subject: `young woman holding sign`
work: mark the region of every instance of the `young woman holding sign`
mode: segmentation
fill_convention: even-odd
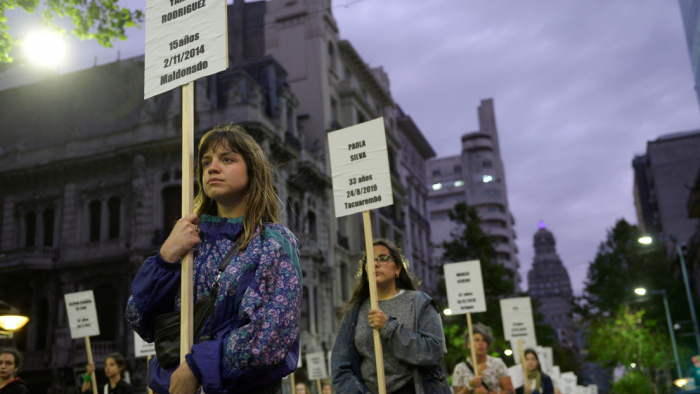
[[[126,359],[119,353],[113,353],[106,356],[105,361],[105,374],[110,382],[106,384],[102,393],[115,394],[134,394],[134,390],[132,386],[124,380],[126,369]],[[91,380],[90,376],[95,371],[94,364],[88,364],[86,372],[82,379],[83,383],[82,382],[81,393],[87,393],[91,392]]]
[[[540,363],[536,351],[532,349],[526,349],[524,352],[525,364],[527,371],[527,376],[525,377],[529,384],[526,391],[526,387],[521,387],[516,390],[516,394],[555,394],[555,390],[551,378],[542,372]]]
[[[452,384],[455,394],[512,394],[515,392],[505,363],[499,358],[492,357],[487,354],[488,348],[493,341],[493,337],[491,328],[480,323],[473,325],[474,344],[476,352],[477,366],[479,370],[479,376],[475,378],[474,369],[470,360],[457,364],[454,370],[452,378]],[[472,350],[468,330],[464,334],[465,342],[468,350]]]
[[[179,258],[194,248],[194,301],[212,300],[213,306],[195,338],[185,363],[165,369],[155,357],[149,365],[149,387],[158,393],[195,394],[200,386],[206,393],[281,393],[281,379],[295,369],[299,355],[299,323],[302,292],[297,239],[288,229],[277,223],[278,198],[273,187],[271,167],[262,149],[248,133],[239,126],[227,125],[213,129],[202,137],[199,146],[196,176],[199,188],[195,201],[195,214],[188,215],[179,220],[158,253],[146,260],[132,283],[133,295],[128,302],[127,317],[135,331],[147,342],[154,341],[156,316],[181,309]],[[169,359],[161,357],[164,364]]]
[[[338,331],[331,357],[331,370],[335,392],[346,394],[378,393],[378,387],[372,329],[378,329],[382,340],[387,394],[433,394],[452,393],[440,366],[446,349],[441,320],[433,300],[423,292],[418,291],[408,272],[408,263],[398,248],[389,240],[379,239],[373,242],[375,272],[380,309],[370,310],[369,285],[365,259],[360,261],[357,282]]]

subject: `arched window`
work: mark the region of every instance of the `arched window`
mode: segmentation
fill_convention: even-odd
[[[309,211],[307,215],[307,224],[306,228],[307,232],[312,238],[316,238],[316,216],[314,212],[313,211]]]
[[[349,282],[348,268],[347,264],[343,262],[340,267],[341,290],[341,293],[343,301],[345,301],[349,299],[349,291],[348,280]]]
[[[121,212],[120,208],[121,206],[119,197],[113,197],[108,200],[109,228],[108,235],[109,233],[109,239],[115,239],[119,238],[120,234],[120,216]]]
[[[330,41],[329,40],[328,45],[329,65],[331,70],[335,71],[336,65],[334,46],[332,42]]]
[[[119,296],[117,291],[110,285],[102,285],[94,290],[95,303],[97,308],[97,312],[100,331],[99,339],[102,340],[112,341],[116,340],[118,331],[118,325],[122,322],[119,318],[120,310],[118,303]]]
[[[35,350],[45,350],[48,348],[49,312],[49,303],[47,299],[43,298],[39,300],[36,310],[36,316],[34,322],[36,329],[36,345]]]
[[[37,216],[35,212],[31,211],[25,214],[25,247],[34,247],[35,245],[37,224]]]
[[[55,213],[53,209],[46,209],[42,214],[44,235],[43,244],[46,247],[52,247],[54,240],[54,229]]]
[[[101,215],[101,202],[97,200],[94,200],[89,203],[89,231],[90,229],[89,238],[90,242],[100,241]]]
[[[300,322],[300,331],[310,331],[311,323],[310,317],[309,302],[309,294],[308,287],[303,286],[303,295],[301,307]]]

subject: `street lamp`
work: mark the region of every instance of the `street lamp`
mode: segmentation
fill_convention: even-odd
[[[40,29],[32,32],[27,35],[22,45],[27,58],[34,64],[51,69],[55,69],[64,61],[67,50],[64,39],[56,32],[44,29]]]
[[[661,237],[658,239],[660,242],[671,241],[675,244],[676,250],[680,260],[680,264],[685,286],[691,314],[698,351],[700,351],[700,335],[694,305],[693,297],[692,297],[689,283],[685,261],[683,253],[677,237],[673,236],[668,237]],[[652,241],[652,237],[647,236],[639,238],[639,242],[643,244],[650,244]]]
[[[665,288],[660,290],[653,290],[649,292],[650,295],[661,294],[663,297],[664,304],[668,325],[671,338],[674,355],[677,368],[678,376],[680,379],[683,375],[681,365],[676,342],[675,335],[673,328],[668,301],[667,294]],[[645,288],[635,288],[635,293],[641,296],[645,295],[647,292]]]
[[[0,335],[4,335],[11,338],[13,336],[13,332],[20,329],[29,321],[28,317],[21,314],[18,308],[12,306],[3,301],[0,300]]]
[[[451,309],[447,308],[448,309],[444,309],[443,314],[444,312],[444,315],[448,316],[452,315],[452,313]]]

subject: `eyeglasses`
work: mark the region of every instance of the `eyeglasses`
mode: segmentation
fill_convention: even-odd
[[[379,254],[381,255],[376,256],[374,260],[376,262],[381,265],[386,265],[391,260],[393,260],[391,256],[389,255],[383,254]]]

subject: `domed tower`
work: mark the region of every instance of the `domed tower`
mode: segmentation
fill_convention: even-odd
[[[552,232],[548,231],[544,223],[540,221],[539,229],[534,236],[535,255],[532,268],[528,274],[528,288],[531,297],[539,302],[538,311],[544,315],[546,323],[556,330],[560,344],[567,347],[572,347],[576,344],[572,320],[569,314],[571,310],[572,291],[570,279],[567,271],[556,252],[556,243]]]

